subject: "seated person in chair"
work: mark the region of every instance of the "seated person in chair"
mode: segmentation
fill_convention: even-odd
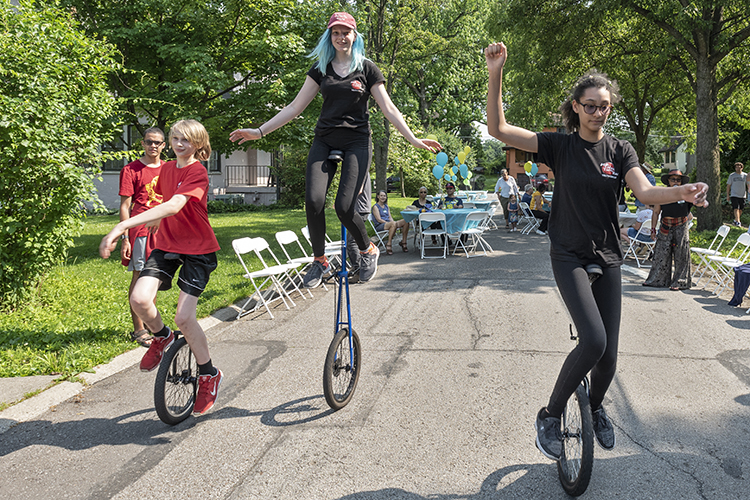
[[[428,190],[425,186],[419,187],[419,198],[413,201],[412,204],[415,207],[421,212],[431,211],[433,208],[432,202],[427,199]]]
[[[407,237],[409,229],[409,224],[403,220],[394,221],[391,217],[390,210],[387,204],[387,193],[383,190],[379,190],[376,198],[377,202],[372,206],[372,214],[375,221],[374,227],[376,231],[381,231],[386,230],[389,232],[386,247],[386,253],[392,256],[392,239],[397,229],[401,229],[402,238],[401,245],[403,252],[407,252]]]
[[[646,242],[653,242],[652,231],[649,229],[641,230],[641,227],[646,220],[651,220],[653,213],[650,206],[649,208],[640,210],[637,215],[636,222],[630,227],[620,229],[621,237],[622,241],[629,244],[631,238],[635,238],[639,241]]]
[[[438,208],[442,209],[446,209],[463,208],[463,201],[455,196],[455,185],[450,182],[445,185],[446,192],[446,196],[439,202]]]

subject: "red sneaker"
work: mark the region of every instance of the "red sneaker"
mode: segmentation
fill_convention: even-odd
[[[152,371],[158,367],[162,359],[164,353],[173,343],[175,339],[174,333],[170,330],[168,337],[161,337],[155,336],[152,341],[147,352],[143,357],[140,363],[140,367],[141,371],[148,372]]]
[[[193,414],[199,415],[205,413],[213,407],[218,393],[218,390],[223,379],[223,373],[217,369],[217,374],[213,376],[209,375],[200,375],[198,381],[198,391],[193,411]]]

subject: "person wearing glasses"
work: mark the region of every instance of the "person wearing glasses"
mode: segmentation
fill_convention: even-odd
[[[124,221],[162,203],[162,197],[154,191],[164,162],[161,158],[161,154],[165,147],[164,134],[162,130],[156,127],[146,129],[141,144],[145,150],[142,157],[128,164],[121,170],[119,179],[120,213],[120,221]],[[121,236],[121,261],[123,266],[127,266],[132,275],[128,294],[129,298],[151,252],[155,248],[157,235],[149,232],[145,225],[138,225]],[[130,334],[130,338],[146,348],[151,344],[153,337],[137,314],[129,307],[134,330]]]
[[[693,217],[691,212],[692,204],[681,200],[673,203],[658,205],[654,207],[652,217],[652,234],[656,239],[654,250],[653,263],[648,277],[642,286],[666,288],[675,291],[683,289],[688,289],[692,286],[689,236],[688,223]],[[688,183],[689,178],[676,168],[661,176],[662,183],[671,187],[677,187]],[[659,217],[661,213],[661,222],[659,225]],[[671,271],[674,263],[674,273]]]
[[[427,199],[428,190],[425,186],[419,188],[418,197],[419,198],[413,201],[412,205],[417,208],[420,212],[431,211],[433,207],[432,202]]]
[[[562,452],[561,415],[567,401],[587,374],[591,372],[590,399],[597,442],[607,450],[615,446],[614,427],[601,405],[615,373],[621,312],[621,267],[623,259],[619,229],[618,198],[625,181],[641,201],[647,204],[666,204],[683,200],[704,207],[708,185],[703,183],[687,184],[669,188],[651,186],[639,166],[637,154],[630,143],[604,134],[604,126],[614,104],[620,99],[617,84],[601,73],[589,72],[580,77],[559,109],[568,133],[534,132],[506,123],[502,99],[502,73],[508,54],[504,43],[493,43],[484,50],[489,74],[487,112],[488,133],[510,146],[533,153],[554,172],[556,182],[553,197],[554,210],[550,214],[548,231],[552,269],[558,288],[578,332],[579,342],[564,362],[547,405],[538,412],[535,420],[537,448],[548,458],[559,460]],[[590,283],[587,266],[598,266],[603,274]]]

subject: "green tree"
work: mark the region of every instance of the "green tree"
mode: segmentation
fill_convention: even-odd
[[[404,115],[412,117],[425,131],[437,127],[457,133],[462,129],[470,127],[471,122],[481,118],[486,91],[486,77],[475,69],[483,64],[481,49],[486,40],[486,31],[481,21],[489,3],[485,0],[448,0],[437,4],[426,0],[358,0],[356,4],[358,21],[365,26],[358,31],[364,33],[367,46],[367,56],[377,64],[386,77],[386,90]],[[388,155],[391,133],[385,117],[376,109],[372,112],[373,134],[373,155],[376,171],[376,189],[385,189],[389,160]]]
[[[722,216],[720,202],[723,190],[720,181],[720,154],[719,107],[741,89],[747,90],[750,74],[747,70],[747,62],[750,57],[750,11],[746,0],[701,0],[689,2],[685,0],[627,0],[623,3],[631,10],[646,19],[670,38],[674,47],[672,51],[685,77],[691,86],[695,100],[696,149],[697,180],[706,182],[710,187],[709,199],[711,204],[698,219],[698,230],[714,229],[720,225]]]
[[[192,0],[177,3],[166,0],[60,0],[64,5],[72,9],[89,35],[113,43],[122,55],[123,66],[111,79],[112,90],[122,99],[123,122],[142,131],[153,124],[165,128],[179,118],[190,117],[202,121],[210,133],[213,149],[227,153],[238,147],[227,139],[229,132],[235,128],[261,123],[290,101],[301,86],[310,63],[303,57],[316,42],[311,38],[319,36],[324,14],[314,12],[306,2],[299,3],[292,0],[230,0],[219,2]],[[254,145],[270,150],[282,143],[289,144],[305,138],[311,131],[306,120],[300,120]]]
[[[51,8],[40,8],[32,1],[13,6],[6,0],[0,6],[0,106],[0,230],[0,308],[7,309],[20,306],[52,266],[60,262],[85,216],[84,201],[93,199],[93,177],[99,173],[92,165],[99,157],[98,146],[110,137],[113,129],[110,119],[116,103],[107,86],[107,75],[117,67],[114,49],[110,45],[85,37],[67,11]]]

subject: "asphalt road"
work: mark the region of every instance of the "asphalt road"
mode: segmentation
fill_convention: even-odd
[[[573,346],[568,337],[568,318],[551,275],[546,237],[497,231],[487,238],[496,250],[490,257],[421,261],[416,252],[383,256],[377,277],[369,284],[351,286],[355,329],[362,339],[363,369],[355,397],[348,407],[333,413],[326,405],[322,389],[323,362],[333,330],[333,292],[317,289],[312,300],[299,300],[291,312],[276,304],[274,321],[260,311],[237,321],[221,322],[208,331],[213,360],[226,374],[215,410],[171,428],[160,421],[153,410],[153,374],[141,374],[135,365],[100,381],[34,419],[19,424],[0,435],[0,494],[3,498],[42,499],[166,499],[170,498],[287,499],[564,499],[554,463],[543,457],[534,446],[533,416],[547,400],[563,358]],[[750,353],[746,309],[734,308],[702,291],[677,292],[644,288],[641,277],[625,271],[619,370],[604,405],[616,426],[617,447],[609,452],[596,448],[593,477],[585,498],[661,499],[748,499],[750,416]]]

